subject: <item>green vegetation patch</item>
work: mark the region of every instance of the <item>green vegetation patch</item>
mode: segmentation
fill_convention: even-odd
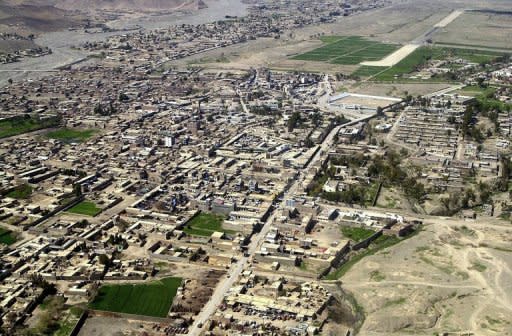
[[[49,138],[58,140],[69,143],[72,142],[81,142],[86,140],[93,136],[96,132],[96,130],[90,129],[83,130],[63,128],[61,129],[49,132],[45,135]]]
[[[0,138],[8,137],[42,129],[56,126],[60,123],[60,119],[57,117],[45,118],[41,118],[37,116],[33,116],[26,114],[27,115],[18,116],[8,119],[0,120]]]
[[[406,302],[406,298],[401,297],[401,298],[396,299],[387,301],[386,302],[383,307],[384,308],[386,308],[392,306],[404,304]]]
[[[28,199],[32,193],[32,187],[28,184],[23,184],[14,188],[14,189],[5,195],[8,197],[18,199]]]
[[[0,245],[2,244],[6,245],[10,245],[16,242],[16,238],[12,231],[0,227]]]
[[[459,94],[466,95],[471,95],[475,96],[478,95],[489,96],[493,95],[496,90],[495,88],[489,87],[485,87],[477,85],[468,85],[457,91]]]
[[[363,228],[359,227],[347,227],[343,226],[341,230],[344,236],[356,242],[359,242],[364,240],[376,233],[376,232],[370,229]]]
[[[385,280],[386,276],[381,273],[377,270],[375,270],[370,273],[370,280],[378,282]]]
[[[149,316],[158,317],[166,317],[172,304],[178,288],[182,282],[182,278],[171,277],[143,284],[129,284],[105,285],[101,287],[98,294],[89,306],[93,309],[107,311]]]
[[[452,57],[465,59],[470,62],[479,63],[489,62],[505,54],[501,52],[471,49],[434,47],[425,46],[418,48],[397,64],[387,69],[383,68],[375,67],[361,67],[353,73],[363,77],[364,74],[375,75],[373,79],[377,81],[393,81],[407,74],[410,74],[419,70],[431,59],[442,60],[447,59]]]
[[[101,208],[97,207],[95,203],[88,201],[83,201],[73,206],[73,207],[67,210],[67,212],[84,215],[93,217],[100,213],[102,210]]]
[[[352,73],[354,76],[363,77],[370,77],[374,76],[387,69],[387,67],[372,66],[368,66],[364,65],[359,67],[356,71]]]
[[[73,330],[79,319],[79,318],[71,314],[66,314],[64,318],[63,319],[59,321],[58,325],[54,333],[52,334],[55,336],[69,336]]]
[[[484,272],[487,268],[487,266],[482,263],[475,261],[470,263],[472,264],[471,269],[475,270],[479,272]]]
[[[320,39],[325,44],[317,49],[292,57],[297,60],[328,62],[335,64],[340,64],[351,65],[358,64],[365,61],[375,61],[383,58],[397,49],[398,45],[380,43],[380,42],[369,40],[365,38],[357,36],[325,36]]]
[[[232,234],[236,231],[222,229],[222,223],[224,219],[223,215],[218,215],[210,213],[201,212],[189,221],[186,225],[183,230],[186,233],[190,235],[203,236],[211,236],[215,232],[223,232],[227,234]]]
[[[370,256],[381,250],[394,245],[404,240],[393,236],[381,236],[371,243],[369,247],[361,252],[353,256],[346,262],[333,272],[329,274],[324,278],[327,280],[334,280],[338,279],[348,272],[354,265],[365,257]],[[408,236],[411,237],[412,235]]]

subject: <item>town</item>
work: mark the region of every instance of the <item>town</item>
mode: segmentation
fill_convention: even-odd
[[[101,41],[87,41],[73,46],[89,56],[39,77],[8,81],[0,92],[0,335],[319,335],[391,334],[510,335],[511,298],[505,289],[510,280],[512,167],[511,154],[512,61],[509,53],[497,47],[476,49],[432,45],[428,40],[390,67],[364,65],[376,59],[368,53],[399,53],[401,46],[376,42],[369,37],[322,35],[319,48],[288,56],[287,64],[307,67],[293,71],[263,64],[244,68],[228,66],[242,47],[262,40],[277,44],[302,30],[331,25],[392,6],[393,1],[249,1],[247,15],[203,24],[182,24],[151,30],[121,31]],[[454,307],[476,305],[492,292],[492,302],[478,307],[481,314],[462,321],[452,319]],[[317,61],[358,67],[351,73],[306,70]],[[0,62],[16,62],[22,57],[45,57],[53,52],[46,47],[30,52],[0,55]],[[367,89],[373,79],[388,86],[386,91]],[[415,294],[417,301],[409,303],[422,313],[404,308]],[[437,288],[425,296],[425,285]],[[394,323],[383,321],[401,314]],[[347,49],[347,56],[331,58]],[[462,11],[456,15],[483,15]],[[422,94],[413,91],[426,86]]]

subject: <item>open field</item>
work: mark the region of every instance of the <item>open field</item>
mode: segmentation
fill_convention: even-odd
[[[0,120],[0,138],[3,138],[17,135],[41,129],[52,127],[58,125],[59,121],[55,118],[46,119],[42,120],[36,117],[29,117],[21,116],[3,120]]]
[[[60,140],[64,142],[80,142],[84,141],[93,136],[97,131],[91,129],[81,130],[64,128],[46,133],[46,135],[48,138]]]
[[[0,228],[0,244],[10,245],[16,242],[16,238],[12,235],[12,232],[1,227]]]
[[[221,216],[209,213],[200,213],[187,223],[183,231],[188,234],[192,235],[203,236],[211,236],[213,232],[219,231],[217,232],[233,233],[233,231],[228,230],[224,230],[222,227],[223,216]]]
[[[397,49],[397,45],[386,44],[370,40],[357,36],[325,36],[320,39],[325,45],[308,52],[292,57],[296,60],[317,61],[322,61],[337,64],[345,64],[349,65],[358,64],[364,61],[378,60]]]
[[[512,50],[512,15],[508,14],[502,14],[466,11],[447,26],[435,33],[433,37],[434,42],[439,43],[479,47],[498,48]]]
[[[509,289],[512,284],[512,256],[511,241],[512,226],[506,222],[491,221],[478,222],[470,221],[430,219],[420,233],[407,241],[379,251],[362,259],[344,274],[342,286],[353,294],[366,313],[366,318],[361,330],[362,335],[402,335],[406,334],[425,335],[441,334],[445,332],[471,332],[475,335],[512,335],[512,293]]]
[[[462,14],[465,12],[461,10],[456,10],[442,20],[433,27],[442,28],[444,28],[456,19]]]
[[[7,197],[18,199],[28,199],[32,193],[32,187],[28,184],[23,184],[14,188],[13,190],[6,194],[6,198]]]
[[[386,44],[395,45],[407,44],[431,28],[456,9],[461,8],[462,4],[436,0],[431,2],[419,2],[408,1],[383,8],[360,13],[343,18],[337,23],[313,26],[295,30],[289,34],[283,34],[280,39],[260,39],[237,45],[211,51],[173,62],[172,66],[186,67],[195,62],[200,63],[201,67],[218,70],[248,69],[252,67],[266,66],[274,70],[307,71],[321,73],[338,73],[349,74],[358,69],[356,65],[293,59],[295,55],[300,55],[309,50],[313,50],[326,46],[319,37],[334,36],[367,36],[370,40],[379,41]],[[327,38],[326,42],[334,42],[333,38]],[[203,63],[208,59],[213,60],[209,63]],[[224,62],[217,62],[220,58]]]
[[[403,239],[396,238],[395,236],[381,236],[370,244],[368,248],[362,250],[355,255],[351,256],[349,260],[343,264],[333,272],[324,277],[328,280],[334,280],[338,279],[342,277],[352,268],[362,260],[369,256],[370,256],[381,250],[385,249],[402,241]]]
[[[67,212],[77,214],[89,216],[93,217],[100,213],[102,209],[97,207],[95,203],[88,201],[82,201],[74,206],[67,210]]]
[[[161,317],[166,317],[172,304],[172,302],[181,283],[182,279],[171,277],[159,280],[141,284],[129,284],[105,285],[101,287],[98,294],[94,300],[90,305],[92,309],[148,316]]]

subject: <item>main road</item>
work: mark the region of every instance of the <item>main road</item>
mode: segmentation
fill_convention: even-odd
[[[265,222],[260,232],[256,233],[252,238],[247,250],[247,254],[239,258],[236,263],[232,264],[226,276],[219,282],[210,299],[203,308],[196,318],[188,333],[191,336],[199,336],[201,333],[206,323],[216,311],[222,302],[225,296],[233,286],[246,266],[249,260],[255,253],[258,247],[263,241],[265,237],[270,230],[277,214],[275,210]],[[368,115],[366,117],[355,120],[347,124],[337,126],[333,128],[320,145],[319,149],[307,165],[302,171],[307,171],[307,168],[315,165],[320,160],[325,157],[334,143],[334,138],[340,129],[348,125],[353,124],[368,119]],[[283,193],[283,199],[285,200],[296,195],[298,190],[305,178],[304,174],[299,174],[297,178],[290,183]]]

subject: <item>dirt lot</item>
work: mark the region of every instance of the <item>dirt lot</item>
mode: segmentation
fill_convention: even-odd
[[[216,270],[210,270],[212,271],[202,272],[203,276],[199,279],[188,279],[185,284],[185,289],[181,295],[177,295],[170,310],[173,312],[184,312],[199,313],[203,306],[210,298],[220,278],[225,272]]]
[[[512,49],[512,15],[498,15],[494,14],[465,12],[451,23],[434,35],[434,41],[444,43],[464,44],[487,47],[491,47]]]
[[[512,256],[511,241],[512,225],[502,222],[475,222],[440,219],[427,224],[420,234],[395,246],[363,260],[342,278],[343,287],[353,293],[367,315],[361,330],[362,335],[401,335],[408,333],[419,335],[431,335],[437,333],[470,331],[477,335],[512,335]]]
[[[441,90],[450,86],[446,84],[424,83],[413,83],[401,84],[395,83],[387,84],[383,84],[368,82],[364,82],[355,85],[349,86],[350,92],[361,93],[371,95],[375,95],[397,97],[404,97],[408,94],[414,96],[423,95]]]

